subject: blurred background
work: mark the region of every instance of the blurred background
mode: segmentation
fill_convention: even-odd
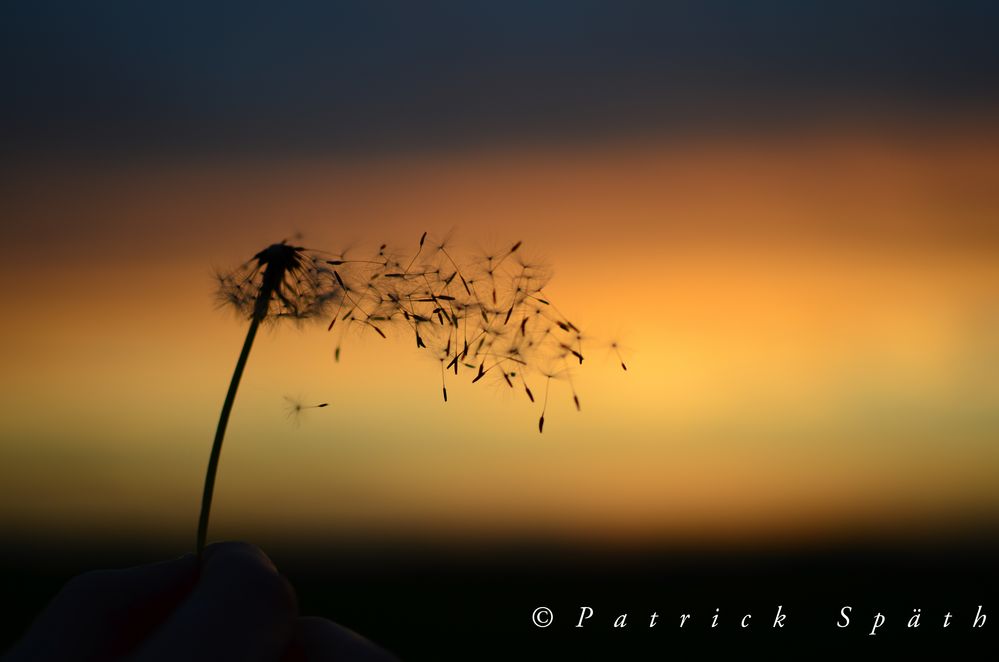
[[[898,595],[967,597],[960,607],[994,591],[993,557],[999,514],[999,85],[998,9],[990,2],[747,2],[438,4],[100,3],[37,2],[4,7],[0,43],[0,201],[6,310],[0,346],[0,525],[7,587],[26,606],[6,623],[3,642],[12,640],[67,575],[95,565],[136,563],[193,548],[202,480],[217,417],[246,323],[215,307],[212,274],[285,237],[321,249],[414,248],[424,230],[469,257],[523,240],[523,250],[553,268],[548,295],[587,335],[587,360],[572,377],[583,407],[576,413],[567,384],[554,381],[544,435],[537,434],[538,408],[500,384],[454,379],[441,403],[439,366],[404,337],[349,336],[337,363],[327,324],[274,326],[258,338],[233,412],[217,482],[210,537],[254,540],[274,555],[313,611],[338,618],[416,658],[438,634],[430,615],[384,616],[387,603],[419,608],[436,591],[433,613],[461,614],[459,632],[535,637],[528,618],[538,600],[576,605],[572,586],[587,584],[614,604],[665,601],[659,584],[718,602],[761,599],[780,586],[834,621],[845,578],[873,607],[899,598],[900,620],[916,606]],[[330,405],[289,419],[286,397]],[[880,593],[862,586],[893,568]]]

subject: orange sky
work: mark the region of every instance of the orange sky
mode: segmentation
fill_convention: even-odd
[[[7,287],[0,437],[0,521],[10,528],[74,535],[105,531],[141,536],[192,537],[211,432],[245,328],[231,313],[213,310],[211,267],[234,265],[270,242],[302,232],[307,244],[330,249],[388,241],[405,248],[425,230],[438,235],[452,231],[466,253],[523,239],[525,251],[544,258],[556,274],[547,293],[592,339],[589,359],[575,378],[584,409],[575,414],[566,387],[556,383],[544,436],[536,432],[537,409],[497,385],[454,383],[448,405],[439,402],[439,368],[401,339],[353,338],[336,365],[325,326],[275,328],[258,337],[227,436],[213,515],[213,536],[322,536],[362,530],[518,532],[743,539],[768,532],[792,537],[866,528],[929,527],[951,520],[994,516],[998,508],[999,412],[999,134],[979,124],[962,127],[825,126],[793,134],[708,136],[509,150],[410,155],[374,160],[42,165],[7,174],[1,198],[12,246],[0,270]],[[286,394],[331,403],[294,426],[283,413]],[[605,342],[623,342],[630,371],[622,373]]]

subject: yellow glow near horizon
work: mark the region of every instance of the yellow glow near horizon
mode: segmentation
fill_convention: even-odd
[[[244,259],[262,245],[301,230],[311,245],[337,247],[355,241],[414,244],[422,231],[449,232],[470,247],[516,241],[554,266],[550,297],[593,338],[576,380],[584,411],[575,414],[565,384],[554,384],[546,432],[536,433],[538,409],[500,384],[469,385],[465,375],[449,383],[450,403],[439,402],[439,366],[402,340],[353,337],[336,364],[325,325],[276,328],[257,339],[227,437],[213,516],[213,535],[331,535],[352,531],[432,530],[735,538],[766,530],[790,536],[854,527],[920,526],[999,510],[999,460],[999,236],[989,222],[999,211],[997,140],[948,136],[898,144],[865,134],[832,134],[771,145],[749,142],[603,146],[560,153],[486,153],[354,163],[313,162],[110,170],[75,179],[29,171],[7,197],[8,214],[24,219],[17,250],[0,268],[10,312],[0,352],[6,371],[0,450],[0,520],[9,528],[84,533],[107,528],[156,536],[191,536],[215,418],[244,332],[243,323],[212,308],[210,266]],[[286,394],[332,403],[295,425],[283,415]],[[630,370],[622,372],[606,341],[620,339]]]

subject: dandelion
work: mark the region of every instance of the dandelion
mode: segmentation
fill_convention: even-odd
[[[221,305],[233,308],[241,315],[249,318],[250,324],[227,391],[220,415],[206,473],[197,538],[197,550],[200,557],[205,545],[214,487],[224,435],[240,381],[259,326],[262,322],[289,319],[300,321],[323,314],[344,295],[336,286],[331,268],[306,249],[282,243],[272,245],[256,254],[251,260],[233,271],[217,274],[218,286],[217,295]]]
[[[554,305],[544,291],[551,273],[542,264],[526,257],[520,241],[468,262],[460,262],[448,239],[435,241],[423,232],[410,255],[396,252],[383,243],[373,255],[318,254],[284,243],[271,245],[242,267],[218,277],[219,302],[249,318],[250,326],[224,402],[208,466],[198,534],[198,552],[204,549],[213,489],[224,433],[242,373],[259,324],[287,318],[297,321],[313,318],[328,320],[328,331],[338,335],[332,359],[339,363],[345,334],[352,329],[384,339],[394,330],[439,363],[443,403],[448,403],[447,379],[467,370],[472,384],[488,379],[516,390],[522,389],[531,403],[542,407],[537,429],[543,433],[553,379],[568,383],[573,404],[578,411],[581,405],[571,374],[584,363],[584,337],[579,328]],[[299,416],[304,409],[325,407],[327,403],[308,405],[289,399],[289,416]],[[544,379],[544,398],[536,398],[529,384],[539,384]]]

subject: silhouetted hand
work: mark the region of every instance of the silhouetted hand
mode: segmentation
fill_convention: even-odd
[[[231,660],[279,662],[323,660],[394,660],[391,655],[354,633],[323,618],[299,618],[295,591],[261,550],[246,543],[222,543],[207,547],[200,565],[193,553],[175,560],[127,569],[89,572],[70,580],[40,615],[19,643],[4,656],[4,662],[102,660],[126,658],[137,662]]]

